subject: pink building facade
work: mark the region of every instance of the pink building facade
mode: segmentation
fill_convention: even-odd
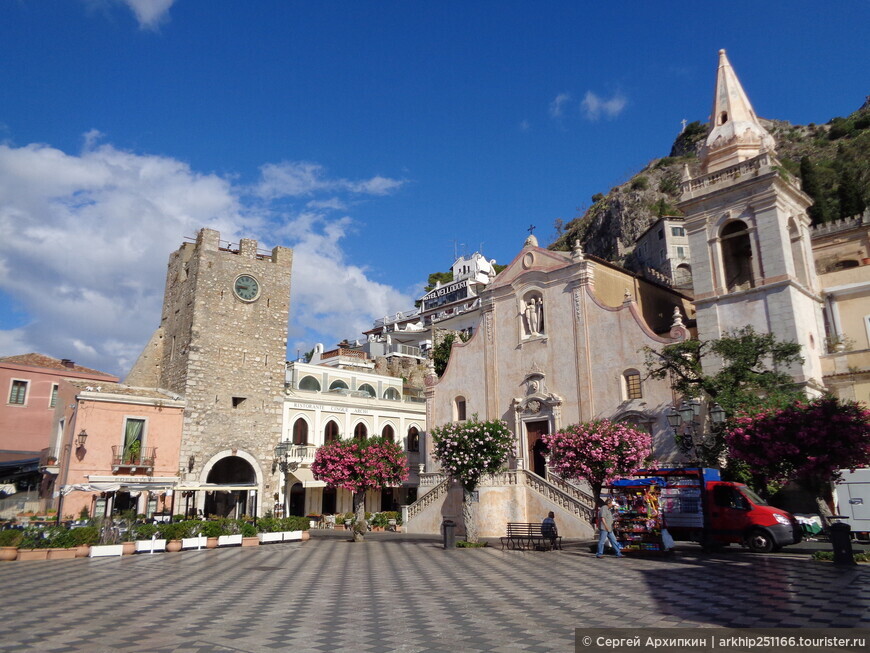
[[[38,457],[43,449],[49,446],[55,409],[58,402],[57,389],[62,379],[67,378],[88,381],[95,385],[118,382],[118,377],[77,365],[72,360],[62,360],[35,353],[0,358],[0,389],[4,393],[0,408],[0,461],[25,459]]]
[[[111,382],[97,387],[78,381],[62,380],[59,385],[53,435],[44,471],[42,494],[49,506],[57,509],[59,517],[101,516],[129,510],[150,516],[156,512],[168,512],[172,506],[172,488],[179,480],[179,453],[185,402],[178,395],[155,389],[132,387]]]

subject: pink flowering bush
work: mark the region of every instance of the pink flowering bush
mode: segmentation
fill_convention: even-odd
[[[499,472],[514,450],[514,436],[502,420],[478,421],[475,415],[471,420],[446,424],[431,430],[435,458],[440,462],[443,470],[446,474],[460,482],[463,488],[463,518],[468,542],[477,542],[477,526],[471,494],[477,486],[482,476]]]
[[[822,500],[829,492],[830,484],[840,479],[840,470],[870,465],[870,411],[861,405],[851,401],[840,403],[834,396],[825,396],[808,402],[798,401],[784,408],[763,410],[751,415],[742,414],[735,418],[725,437],[730,455],[744,462],[760,484],[782,485],[792,480],[815,493]],[[821,514],[827,514],[821,501],[820,505]]]
[[[353,493],[354,510],[357,515],[355,539],[360,540],[366,526],[364,514],[364,501],[366,491],[399,485],[408,478],[407,459],[400,446],[379,436],[361,440],[341,440],[323,445],[317,449],[311,470],[315,479],[323,481],[332,487],[343,488]]]
[[[474,491],[482,475],[499,472],[505,462],[514,450],[514,437],[504,421],[498,420],[481,422],[474,418],[464,422],[449,423],[432,429],[431,434],[434,445],[434,456],[440,463],[445,473],[458,480],[466,491]]]
[[[629,475],[650,462],[652,441],[651,435],[624,424],[602,419],[569,426],[552,434],[544,435],[543,440],[550,452],[549,464],[558,475],[568,479],[584,479],[590,484],[596,498],[600,495],[601,489],[605,484],[617,478]]]

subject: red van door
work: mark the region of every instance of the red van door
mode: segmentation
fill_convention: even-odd
[[[746,530],[750,525],[749,511],[753,508],[746,498],[734,487],[728,483],[709,482],[707,486],[708,507],[710,518],[710,533],[714,541],[722,543],[741,543]]]

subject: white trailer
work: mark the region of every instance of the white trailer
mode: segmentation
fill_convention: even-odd
[[[870,468],[861,468],[854,471],[842,470],[843,482],[836,486],[836,494],[838,506],[838,514],[848,517],[848,522],[855,538],[861,541],[870,541]]]

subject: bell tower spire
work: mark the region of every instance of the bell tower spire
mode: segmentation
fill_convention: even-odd
[[[773,152],[775,145],[774,139],[760,123],[745,92],[723,48],[719,53],[719,59],[714,99],[710,121],[710,133],[700,154],[701,163],[705,173],[710,173],[755,157],[763,152]]]

